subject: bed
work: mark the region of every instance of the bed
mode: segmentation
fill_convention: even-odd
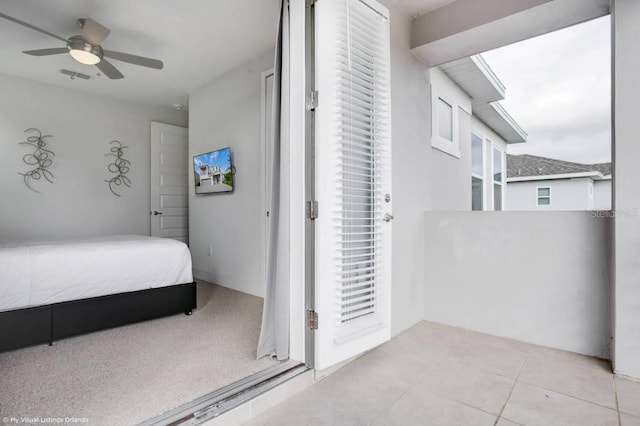
[[[193,281],[191,258],[188,247],[178,240],[129,235],[49,241],[10,243],[0,243],[0,352],[41,343],[52,344],[54,340],[89,332],[183,312],[189,315],[196,306],[196,287]]]

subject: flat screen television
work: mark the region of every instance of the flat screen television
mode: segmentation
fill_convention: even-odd
[[[220,193],[233,191],[233,182],[234,178],[232,169],[231,156],[231,149],[228,147],[194,156],[193,161],[195,185],[195,193],[199,194]]]

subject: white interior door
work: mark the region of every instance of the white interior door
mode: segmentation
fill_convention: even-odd
[[[315,223],[316,262],[315,271],[315,309],[318,315],[318,327],[315,333],[315,368],[322,370],[380,344],[390,338],[391,258],[391,164],[389,66],[389,22],[387,9],[373,0],[323,0],[315,3],[315,32],[316,87],[318,91],[318,105],[316,109],[316,195],[319,213]]]
[[[173,238],[188,243],[189,236],[188,217],[188,183],[189,173],[188,150],[188,129],[163,123],[151,122],[151,162],[150,190],[151,196],[151,236]]]

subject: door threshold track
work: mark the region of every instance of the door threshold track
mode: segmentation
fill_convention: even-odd
[[[286,360],[275,366],[266,369],[221,388],[165,413],[141,423],[137,426],[195,426],[211,420],[228,411],[238,406],[308,370],[307,366],[296,361]]]

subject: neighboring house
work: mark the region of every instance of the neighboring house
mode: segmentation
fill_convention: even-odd
[[[611,210],[611,202],[612,163],[582,164],[526,154],[522,155],[507,155],[507,190],[508,200],[506,204],[506,210]]]
[[[222,182],[222,175],[221,166],[217,165],[201,165],[199,168],[199,172],[200,184],[203,186],[211,186],[219,184]]]
[[[447,63],[430,70],[431,77],[432,131],[431,146],[460,160],[457,173],[461,173],[470,185],[466,184],[470,192],[468,210],[503,210],[506,203],[505,166],[507,145],[526,142],[527,134],[497,101],[505,99],[505,87],[480,54]]]

